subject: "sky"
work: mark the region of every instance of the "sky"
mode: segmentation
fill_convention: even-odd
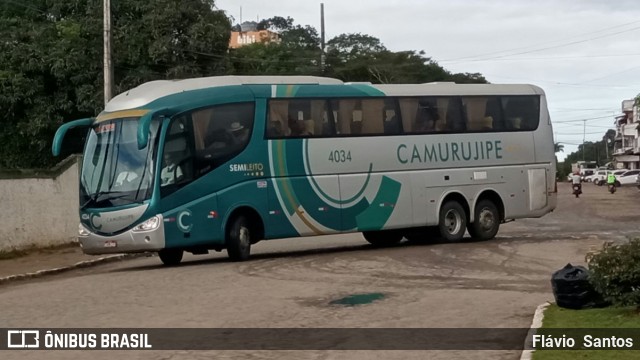
[[[334,0],[313,1],[305,0],[216,0],[216,6],[235,19],[234,23],[278,16],[293,18],[296,24],[313,26],[320,31],[320,2],[324,3],[326,40],[344,33],[364,33],[378,38],[391,51],[424,50],[427,56],[450,72],[481,73],[490,83],[524,83],[538,85],[545,91],[554,128],[555,141],[564,144],[564,153],[557,154],[560,161],[584,141],[599,141],[608,128],[613,128],[614,116],[621,114],[621,101],[635,98],[640,92],[640,8],[636,0],[539,0],[535,1],[521,0],[370,0],[366,1]]]

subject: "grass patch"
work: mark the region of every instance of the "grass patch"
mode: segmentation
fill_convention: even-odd
[[[78,243],[73,242],[71,243],[57,245],[43,246],[45,247],[33,245],[17,249],[5,250],[0,251],[0,261],[5,260],[9,260],[27,256],[33,254],[49,254],[60,250],[76,248],[79,246]]]
[[[590,329],[623,328],[640,328],[640,315],[635,307],[616,308],[612,307],[599,309],[595,309],[573,310],[561,308],[553,304],[546,309],[542,328],[561,328],[565,329],[574,328]],[[548,360],[597,359],[599,360],[636,359],[640,360],[640,351],[628,350],[536,350],[533,354],[533,360]]]

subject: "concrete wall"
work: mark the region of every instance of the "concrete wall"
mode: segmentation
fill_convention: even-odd
[[[78,155],[66,159],[53,169],[45,170],[4,171],[0,172],[0,251],[6,251],[14,249],[21,249],[34,246],[47,246],[64,244],[77,241],[77,237],[79,218],[78,212],[79,202]]]

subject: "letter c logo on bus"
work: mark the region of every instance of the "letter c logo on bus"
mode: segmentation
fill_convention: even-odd
[[[102,226],[102,224],[99,224],[97,226],[94,219],[97,218],[95,217],[100,218],[101,217],[100,213],[92,213],[90,217],[90,225],[96,230],[100,230]]]
[[[184,232],[188,232],[192,229],[193,225],[194,224],[191,224],[185,225],[184,221],[184,217],[191,217],[192,214],[190,210],[184,210],[179,213],[177,217],[177,225],[180,231]]]

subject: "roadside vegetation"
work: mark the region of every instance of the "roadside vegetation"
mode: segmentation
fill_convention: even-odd
[[[589,280],[596,291],[602,295],[605,300],[612,304],[610,307],[597,309],[569,310],[552,305],[546,309],[542,329],[549,329],[555,328],[564,329],[576,328],[585,329],[603,329],[616,328],[621,329],[640,328],[640,239],[634,238],[625,243],[615,245],[606,243],[600,251],[592,255],[588,259],[590,274]],[[640,351],[624,350],[535,350],[533,359],[537,360],[592,359],[640,359]],[[640,344],[634,344],[637,348]]]

